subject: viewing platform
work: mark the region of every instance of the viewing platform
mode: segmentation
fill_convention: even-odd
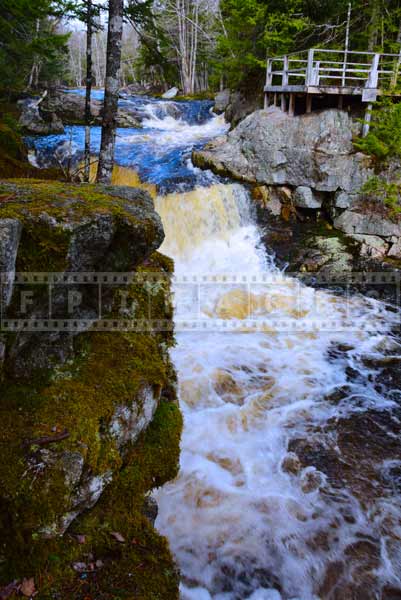
[[[311,113],[317,102],[313,99],[325,99],[335,103],[339,108],[343,108],[346,102],[363,106],[367,108],[364,130],[364,134],[368,132],[371,106],[381,95],[401,98],[401,80],[400,76],[401,54],[390,54],[343,50],[321,49],[313,48],[309,50],[267,59],[266,84],[264,88],[265,96],[265,109],[272,104],[281,106],[282,110],[292,115],[298,112],[302,103],[301,112]]]

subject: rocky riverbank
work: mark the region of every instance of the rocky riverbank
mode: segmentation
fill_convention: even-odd
[[[0,183],[0,268],[3,277],[2,296],[3,331],[0,341],[1,448],[2,452],[0,507],[1,552],[0,571],[0,597],[9,599],[19,592],[28,597],[36,592],[41,599],[135,597],[164,600],[178,598],[178,576],[166,541],[152,528],[156,513],[148,492],[177,475],[181,417],[176,401],[175,374],[167,351],[173,343],[170,280],[173,262],[156,252],[165,235],[149,194],[134,188],[83,186],[33,180],[8,180]],[[15,276],[19,273],[60,273],[54,280],[44,276]],[[127,281],[119,273],[136,271],[136,277]],[[112,331],[99,327],[106,319]]]
[[[211,168],[215,173],[237,179],[250,185],[261,209],[262,220],[276,233],[268,239],[275,250],[274,238],[280,239],[280,227],[285,237],[299,238],[299,232],[306,229],[301,250],[306,260],[287,252],[287,261],[296,269],[318,271],[333,262],[334,268],[362,268],[373,261],[377,266],[388,265],[397,266],[401,256],[401,224],[399,218],[378,200],[366,197],[363,187],[375,174],[376,166],[371,158],[355,150],[354,141],[360,131],[360,124],[343,111],[334,109],[291,118],[276,107],[252,113],[227,135],[212,142],[202,150],[193,153],[194,164],[202,168]],[[311,223],[321,223],[320,235],[310,237]],[[386,179],[394,177],[396,170],[392,164],[382,176]],[[339,263],[337,249],[341,255]]]
[[[63,133],[65,125],[85,125],[85,96],[83,95],[62,90],[58,90],[39,98],[28,98],[19,102],[21,114],[19,123],[26,133],[43,135]],[[136,116],[123,108],[119,107],[116,120],[118,127],[127,128],[137,128],[142,126]],[[102,118],[103,102],[91,98],[91,125],[102,125]]]

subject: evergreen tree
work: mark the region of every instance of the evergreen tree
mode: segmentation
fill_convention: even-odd
[[[64,65],[68,35],[60,35],[57,31],[57,27],[66,7],[65,2],[55,2],[47,0],[0,0],[0,95],[9,95],[12,90],[16,92],[33,87],[39,87],[61,75]]]

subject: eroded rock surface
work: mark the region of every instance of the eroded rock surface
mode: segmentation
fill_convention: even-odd
[[[358,191],[362,185],[372,173],[369,159],[362,154],[354,151],[352,139],[355,128],[347,113],[334,109],[315,114],[291,117],[276,108],[256,111],[243,120],[223,141],[212,142],[203,150],[194,152],[194,162],[201,167],[208,167],[218,173],[229,175],[244,181],[269,185],[305,186],[317,191],[334,192],[341,190],[348,192]]]

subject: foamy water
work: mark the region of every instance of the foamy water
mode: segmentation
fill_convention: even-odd
[[[364,510],[349,489],[333,492],[324,475],[311,466],[289,474],[282,464],[295,457],[287,452],[289,439],[319,439],[319,430],[331,420],[375,407],[382,409],[391,405],[370,383],[371,371],[361,363],[363,356],[377,353],[398,318],[381,303],[358,295],[349,299],[309,288],[279,272],[260,245],[259,232],[253,220],[249,196],[242,186],[220,184],[186,193],[157,198],[156,205],[164,224],[167,238],[161,250],[176,259],[177,283],[175,292],[176,318],[211,320],[214,324],[212,333],[178,333],[173,358],[179,374],[180,400],[185,419],[179,478],[156,493],[160,511],[156,526],[167,536],[182,572],[182,600],[273,600],[294,598],[312,600],[318,593],[329,565],[343,560],[348,547],[366,537],[382,537],[381,583],[398,581],[397,558],[389,561],[382,521],[401,513],[394,499]],[[329,351],[335,344],[348,347],[341,362],[329,360]],[[183,283],[185,275],[192,282],[206,277],[208,284],[200,285],[201,297]],[[350,392],[337,405],[326,398],[347,384]],[[349,385],[346,369],[351,366],[359,371],[360,380]],[[249,317],[262,320],[261,332],[247,329]],[[222,329],[225,321],[238,323],[239,332],[227,332]],[[233,284],[233,276],[246,283]],[[305,325],[299,333],[293,326]]]

